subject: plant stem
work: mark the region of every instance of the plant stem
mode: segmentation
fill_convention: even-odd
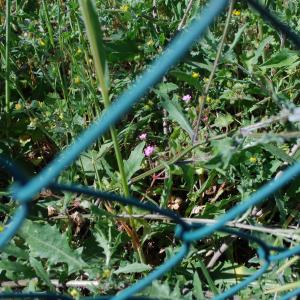
[[[46,25],[48,30],[50,42],[53,48],[54,48],[54,39],[52,26],[50,20],[48,7],[45,1],[46,0],[42,0],[42,2],[45,14],[46,20]]]
[[[200,124],[204,108],[208,94],[211,85],[220,59],[227,34],[229,27],[230,22],[235,0],[230,0],[230,4],[226,21],[222,37],[220,42],[215,60],[213,66],[212,70],[210,74],[209,79],[206,86],[203,94],[200,98],[199,108],[199,112],[194,131],[194,135],[192,140],[193,144],[197,141],[197,138]]]
[[[99,31],[100,25],[91,0],[80,0],[80,3],[86,27],[87,33],[90,43],[92,55],[93,55],[96,73],[100,86],[105,108],[106,110],[110,106],[110,102],[108,90],[108,84],[104,58],[104,52],[102,42],[102,38],[101,31]],[[126,197],[130,196],[129,188],[127,178],[125,171],[123,159],[121,153],[120,148],[117,137],[117,132],[113,125],[110,129],[111,136],[113,143],[118,166],[124,195]],[[135,223],[133,219],[130,219],[130,224],[132,228],[133,234],[131,237],[133,240],[136,235],[137,236],[135,228]],[[144,256],[141,247],[137,247],[137,251],[141,262],[144,262]],[[130,214],[132,214],[132,208],[129,207],[125,210]]]
[[[9,83],[10,67],[9,55],[10,53],[10,46],[11,32],[10,28],[11,10],[11,0],[6,0],[6,42],[5,57],[6,69],[5,88],[5,111],[9,113],[10,107],[10,87]]]

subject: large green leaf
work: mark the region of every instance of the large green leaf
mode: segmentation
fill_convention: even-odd
[[[165,99],[161,101],[162,106],[168,111],[168,118],[178,123],[180,127],[186,131],[189,135],[191,138],[193,135],[193,131],[190,124],[186,118],[182,111],[182,109],[179,104],[179,103]]]
[[[141,263],[131,263],[133,264],[129,264],[124,267],[121,267],[115,271],[114,272],[115,274],[126,273],[124,274],[131,273],[139,273],[147,271],[150,271],[152,269],[151,266]]]
[[[69,274],[73,273],[82,269],[87,266],[85,262],[81,259],[81,255],[79,250],[72,250],[68,244],[67,236],[65,233],[61,233],[55,225],[51,226],[48,224],[38,224],[31,221],[27,220],[23,225],[18,234],[24,239],[29,246],[32,257],[47,258],[49,263],[53,264],[62,263],[66,263],[68,267]]]
[[[126,174],[127,180],[128,180],[140,169],[142,161],[143,161],[144,157],[143,148],[144,150],[145,142],[142,142],[136,146],[131,153],[128,159],[129,160],[124,161],[125,172]]]
[[[262,147],[263,148],[267,151],[273,155],[278,159],[284,162],[293,163],[296,161],[284,151],[276,146],[277,145],[272,144],[268,143],[270,144],[263,144]]]
[[[299,58],[298,54],[294,51],[292,51],[288,49],[282,49],[271,57],[270,59],[260,66],[260,67],[265,69],[270,68],[290,67],[292,65],[296,62]]]

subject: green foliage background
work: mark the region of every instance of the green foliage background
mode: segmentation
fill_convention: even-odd
[[[208,97],[200,127],[198,140],[204,143],[192,149],[192,138],[199,109],[199,101],[209,77],[224,28],[226,13],[219,17],[201,42],[196,42],[184,60],[169,73],[117,126],[118,138],[131,194],[140,199],[148,200],[162,207],[173,209],[183,217],[214,219],[251,194],[299,157],[299,128],[297,107],[299,103],[299,54],[288,41],[269,26],[242,1],[236,1],[223,51]],[[85,29],[77,1],[50,1],[16,0],[12,1],[10,65],[9,83],[11,92],[9,113],[4,111],[5,95],[5,2],[0,0],[0,52],[1,56],[0,93],[1,108],[0,123],[0,152],[10,157],[24,167],[31,176],[38,172],[77,137],[105,108],[97,80]],[[180,244],[173,236],[174,224],[155,220],[139,219],[133,222],[146,260],[141,263],[123,222],[113,216],[125,212],[124,208],[79,195],[56,193],[46,190],[35,199],[28,219],[22,229],[0,255],[0,283],[24,279],[29,280],[23,291],[55,290],[68,293],[75,297],[82,295],[114,294],[142,277],[175,253]],[[175,35],[189,1],[160,0],[156,1],[102,1],[96,1],[109,71],[110,100],[114,101],[163,49]],[[162,299],[203,299],[216,292],[221,292],[258,269],[260,265],[255,250],[257,245],[217,233],[195,245],[183,263],[141,294]],[[299,179],[260,206],[251,210],[238,221],[251,225],[276,227],[272,234],[253,233],[274,245],[290,247],[299,242]],[[59,180],[85,184],[102,190],[118,192],[122,191],[120,176],[110,135],[106,134],[70,168],[62,173]],[[257,282],[239,293],[242,298],[274,299],[274,294],[281,288],[284,292],[299,285],[299,259],[278,263]],[[300,32],[300,7],[297,0],[261,1],[295,30]],[[15,210],[15,202],[10,200],[7,187],[14,181],[1,169],[0,176],[1,199],[0,206],[1,231]],[[76,290],[53,287],[53,278],[63,283],[75,279],[99,281],[99,287],[87,287]],[[230,247],[211,268],[206,268],[212,256],[226,242]],[[187,20],[188,24],[207,1],[195,0]],[[155,146],[155,153],[147,159],[143,151],[148,144]],[[291,229],[293,236],[280,236],[280,229]],[[140,141],[139,136],[147,132],[147,141]],[[191,101],[185,102],[181,97],[191,94]],[[145,213],[133,208],[133,214]],[[1,292],[11,289],[0,286]],[[260,125],[254,131],[252,124]]]

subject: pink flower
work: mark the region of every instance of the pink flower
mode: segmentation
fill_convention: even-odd
[[[150,157],[153,153],[155,149],[155,147],[153,146],[149,146],[151,145],[147,146],[144,150],[144,152],[145,156]]]
[[[184,95],[182,98],[183,101],[188,102],[191,100],[191,95],[187,94],[188,95]]]
[[[147,134],[145,133],[143,133],[139,135],[139,139],[143,141],[146,140],[147,136]]]

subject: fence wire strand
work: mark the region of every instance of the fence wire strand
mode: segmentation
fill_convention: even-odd
[[[73,143],[37,175],[30,180],[22,170],[6,157],[0,156],[0,166],[4,169],[14,178],[15,182],[11,189],[11,195],[19,205],[4,231],[0,233],[0,249],[4,248],[22,225],[28,214],[28,207],[34,196],[44,188],[48,188],[58,191],[65,191],[83,194],[111,201],[133,206],[168,217],[176,223],[175,236],[183,243],[176,254],[142,279],[114,296],[85,297],[84,299],[111,299],[115,300],[130,299],[151,299],[143,297],[134,296],[181,262],[185,258],[189,251],[191,243],[198,241],[218,231],[237,236],[257,244],[257,252],[262,267],[253,274],[214,298],[220,300],[227,299],[259,278],[269,269],[271,263],[296,255],[300,255],[300,245],[287,249],[275,247],[268,244],[259,238],[244,231],[225,227],[226,223],[233,220],[253,206],[263,202],[271,195],[300,175],[300,162],[296,163],[283,172],[282,176],[267,183],[246,200],[238,204],[210,225],[191,223],[187,223],[178,215],[170,210],[161,208],[149,202],[142,202],[132,197],[126,198],[116,194],[99,191],[84,186],[64,184],[55,182],[60,173],[75,161],[79,155],[107,131],[111,126],[116,124],[127,111],[149,91],[151,87],[158,83],[168,70],[180,61],[194,42],[200,38],[218,15],[220,15],[228,4],[230,0],[211,0],[205,9],[194,20],[190,25],[173,40],[165,51],[119,99],[112,104],[110,108]],[[277,30],[285,34],[288,39],[294,44],[296,48],[300,50],[300,36],[288,26],[279,20],[267,9],[254,0],[246,1],[260,14],[262,18]],[[50,293],[0,293],[0,299],[15,299],[32,298],[72,300],[69,296]],[[281,300],[289,299],[300,294],[300,289],[298,288],[282,296]]]

